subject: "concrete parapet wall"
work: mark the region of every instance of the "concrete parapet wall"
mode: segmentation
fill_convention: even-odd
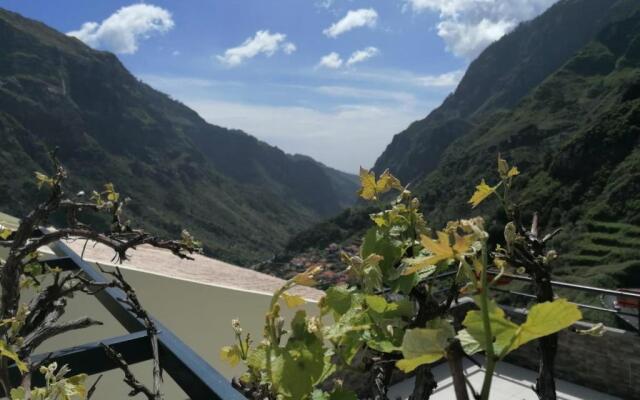
[[[607,328],[602,338],[585,335],[581,335],[571,330],[565,330],[559,334],[559,345],[556,363],[556,377],[596,390],[626,399],[640,399],[640,337],[638,333],[611,328]],[[523,346],[509,355],[505,361],[534,370],[538,369],[538,343],[534,341]],[[515,320],[524,320],[524,314],[519,310],[513,309],[504,310]],[[585,323],[579,323],[573,326],[577,329],[587,329],[594,325]]]

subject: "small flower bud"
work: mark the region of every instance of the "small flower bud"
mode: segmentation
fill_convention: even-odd
[[[556,251],[555,250],[551,250],[547,252],[546,258],[548,262],[550,262],[558,258],[558,255]]]
[[[317,316],[313,316],[307,320],[307,330],[308,332],[313,334],[319,331],[320,324],[320,320]]]
[[[242,328],[240,327],[240,323],[239,319],[233,319],[232,322],[232,327],[234,330],[236,334],[240,335],[242,332]]]

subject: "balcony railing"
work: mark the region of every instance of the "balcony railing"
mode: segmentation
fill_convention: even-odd
[[[601,297],[602,306],[574,302],[579,308],[616,315],[625,322],[627,326],[640,334],[640,296],[639,292],[631,291],[608,289],[552,280],[551,283],[555,289],[562,289],[599,296]],[[497,292],[506,294],[517,297],[533,299],[537,297],[530,293],[493,286],[491,289]],[[527,276],[503,273],[499,279],[505,283],[512,281],[518,281],[532,283],[532,278]],[[439,274],[431,279],[436,280],[440,280],[450,278],[456,275],[456,271]],[[625,303],[631,305],[628,311],[614,306],[614,299],[621,303]],[[488,273],[494,276],[498,275],[498,270],[493,270]]]
[[[98,342],[94,342],[33,356],[32,361],[37,362],[46,359],[48,363],[56,362],[60,365],[67,364],[72,370],[81,371],[90,375],[101,373],[118,368],[104,350],[103,344],[111,347],[120,354],[129,365],[152,359],[152,350],[144,323],[128,310],[119,299],[125,298],[126,294],[117,288],[108,288],[95,294],[98,301],[130,334],[122,336],[106,338]],[[221,399],[225,400],[246,399],[233,388],[229,380],[196,353],[160,322],[152,318],[158,330],[157,336],[159,347],[160,365],[191,399]],[[57,242],[50,246],[57,257],[44,261],[47,265],[70,271],[82,271],[86,278],[98,283],[108,283],[107,278],[91,264],[84,260],[64,243]],[[20,373],[15,366],[9,374],[17,387],[20,383]],[[32,384],[36,386],[44,386],[43,377],[35,373]]]

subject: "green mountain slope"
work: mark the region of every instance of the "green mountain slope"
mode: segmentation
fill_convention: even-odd
[[[467,202],[480,178],[493,179],[498,153],[518,165],[523,172],[515,188],[524,210],[539,212],[545,229],[565,228],[552,244],[561,255],[555,274],[565,279],[607,286],[640,286],[640,166],[640,3],[636,1],[562,0],[536,19],[526,23],[488,48],[471,65],[456,91],[424,120],[416,122],[396,137],[376,163],[377,172],[387,168],[401,177],[421,199],[427,218],[436,227],[451,219],[480,214],[485,216],[495,237],[501,237],[503,216],[497,205],[487,204],[473,211]],[[298,235],[287,247],[295,252],[310,246],[313,238],[323,245],[350,237],[361,228],[361,218],[355,217],[366,213],[356,209],[342,214]]]
[[[135,197],[130,207],[134,217],[148,227],[169,235],[175,235],[185,226],[204,242],[209,254],[227,260],[246,264],[265,258],[280,248],[290,236],[322,217],[331,216],[352,203],[356,186],[354,177],[327,167],[307,157],[290,155],[245,133],[208,124],[192,110],[138,80],[127,71],[113,54],[92,50],[79,41],[17,14],[0,9],[0,210],[16,215],[24,214],[37,195],[33,180],[33,170],[48,170],[47,150],[58,146],[60,158],[70,171],[72,189],[99,189],[102,183],[113,181],[121,192]]]
[[[423,177],[416,185],[433,220],[440,221],[454,215],[465,216],[470,214],[467,201],[472,183],[486,176],[495,164],[495,155],[500,151],[524,170],[518,189],[524,209],[539,211],[547,228],[563,226],[566,231],[553,244],[561,249],[561,262],[575,276],[599,274],[604,270],[620,284],[640,285],[639,253],[632,248],[640,244],[633,225],[640,225],[640,11],[630,17],[608,25],[560,68],[541,83],[512,110],[496,112],[486,122],[450,144],[443,153],[437,169]],[[490,207],[481,210],[492,219],[499,219],[499,213]],[[575,273],[575,267],[586,267],[582,273]],[[607,232],[598,232],[605,226],[613,227]],[[560,268],[558,274],[570,275]],[[614,284],[610,280],[599,284]]]
[[[388,167],[404,182],[413,182],[436,168],[443,152],[452,141],[466,134],[481,123],[488,115],[497,110],[511,108],[593,38],[609,22],[629,13],[638,3],[634,0],[605,1],[599,0],[564,0],[557,3],[536,19],[523,23],[513,31],[488,47],[472,62],[456,90],[437,108],[424,119],[413,123],[404,131],[396,135],[375,164],[374,170],[381,172]]]

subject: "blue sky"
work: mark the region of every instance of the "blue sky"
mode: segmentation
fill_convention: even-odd
[[[244,130],[290,153],[307,154],[330,166],[354,173],[359,166],[371,167],[393,136],[415,120],[423,118],[452,91],[469,63],[480,51],[524,20],[535,17],[556,0],[185,0],[140,2],[105,0],[3,0],[0,6],[41,21],[61,31],[76,36],[92,47],[114,51],[131,72],[149,84],[192,107],[211,123]]]

